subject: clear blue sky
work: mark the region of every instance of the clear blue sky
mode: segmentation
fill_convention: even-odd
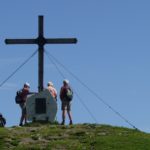
[[[150,132],[150,91],[150,33],[150,1],[146,0],[128,0],[124,1],[118,0],[78,0],[74,1],[70,0],[65,0],[61,1],[57,0],[28,0],[24,1],[16,0],[1,0],[0,9],[0,82],[4,81],[15,69],[38,48],[34,45],[5,45],[4,38],[37,38],[38,15],[44,15],[45,36],[50,38],[63,37],[77,37],[79,42],[75,45],[48,45],[44,48],[58,59],[62,63],[100,96],[105,101],[119,112],[138,128],[146,132]],[[18,125],[20,116],[20,108],[15,103],[14,99],[16,91],[22,87],[24,82],[28,81],[31,85],[31,91],[37,91],[38,82],[37,79],[37,54],[20,70],[0,88],[0,111],[7,119],[7,126]],[[108,124],[120,126],[130,127],[127,123],[122,120],[102,103],[91,94],[71,76],[64,70],[64,69],[60,69],[70,81],[72,86],[78,93],[88,108],[95,117],[98,123],[103,124]],[[82,123],[87,122],[94,123],[94,121],[84,107],[78,98],[75,95],[72,107],[74,123]],[[48,81],[52,81],[59,92],[62,82],[62,78],[48,58],[45,55],[45,73],[44,78],[45,86]],[[58,121],[61,121],[60,100],[58,102],[59,111],[57,115]]]

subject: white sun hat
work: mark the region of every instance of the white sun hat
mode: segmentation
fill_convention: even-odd
[[[30,89],[30,84],[27,82],[23,85],[29,87]]]
[[[49,86],[53,86],[53,83],[51,81],[46,84]]]
[[[64,79],[63,82],[67,84],[69,84],[69,80],[68,79]]]

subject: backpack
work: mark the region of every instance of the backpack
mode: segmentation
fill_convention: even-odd
[[[5,126],[6,122],[5,118],[0,118],[0,127],[4,127]]]
[[[15,100],[16,104],[18,104],[22,103],[22,90],[20,90],[16,92]]]
[[[73,99],[73,92],[71,88],[67,88],[66,97],[67,100],[70,101]]]

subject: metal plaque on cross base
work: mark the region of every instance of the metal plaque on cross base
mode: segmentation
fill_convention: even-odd
[[[51,96],[50,92],[47,89],[39,93],[28,97],[27,100],[26,104],[27,112],[27,119],[30,121],[45,121],[54,122],[56,117],[57,109],[57,103],[55,99]]]

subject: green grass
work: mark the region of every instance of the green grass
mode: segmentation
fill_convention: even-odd
[[[0,127],[0,150],[3,150],[6,144],[5,143],[5,139],[8,139],[9,131],[7,129],[3,128]]]
[[[115,127],[107,125],[85,124],[81,124],[69,126],[54,125],[37,123],[33,123],[23,127],[4,128],[0,128],[0,150],[10,149],[17,150],[150,150],[150,134],[131,129],[120,127]]]

